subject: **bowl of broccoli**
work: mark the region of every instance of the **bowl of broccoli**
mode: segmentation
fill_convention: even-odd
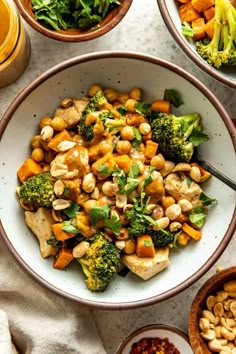
[[[227,86],[236,88],[236,72],[235,68],[236,62],[236,36],[235,32],[236,20],[236,14],[235,1],[231,0],[223,0],[197,1],[193,0],[184,3],[178,0],[167,1],[165,0],[157,0],[160,11],[167,27],[176,42],[189,58],[205,72],[212,77]]]
[[[233,180],[235,168],[235,129],[229,116],[217,98],[198,80],[184,70],[169,62],[151,56],[129,52],[100,52],[73,58],[55,66],[27,86],[12,103],[5,113],[0,123],[1,142],[0,147],[0,189],[4,206],[0,210],[0,228],[2,237],[11,252],[26,271],[51,290],[63,296],[89,306],[110,309],[129,309],[152,304],[171,297],[185,289],[202,276],[217,260],[229,243],[235,230],[235,191],[206,170],[195,158],[196,148],[206,161]],[[17,153],[11,137],[18,136]]]

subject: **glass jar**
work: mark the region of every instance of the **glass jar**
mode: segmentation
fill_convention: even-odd
[[[0,0],[0,70],[0,88],[8,86],[19,78],[26,68],[28,64],[30,56],[30,42],[29,37],[23,25],[23,23],[15,6],[13,0]]]

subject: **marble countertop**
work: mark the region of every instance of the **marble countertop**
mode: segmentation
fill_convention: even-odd
[[[133,0],[133,4],[125,18],[113,30],[102,37],[88,42],[78,43],[64,43],[55,41],[43,36],[25,24],[30,37],[31,45],[31,56],[29,64],[25,72],[18,81],[6,88],[0,90],[0,118],[11,102],[20,91],[40,74],[54,65],[66,59],[91,52],[111,50],[120,50],[146,53],[175,63],[195,76],[210,89],[221,102],[231,117],[236,117],[236,90],[225,86],[211,78],[190,61],[177,45],[168,31],[159,12],[156,0]],[[218,266],[225,267],[236,265],[233,257],[236,253],[236,234],[234,236],[226,250],[209,272],[189,288],[176,296],[157,304],[148,307],[131,310],[121,310],[117,311],[92,309],[92,311],[98,330],[108,354],[114,354],[121,341],[132,331],[147,324],[158,323],[170,324],[178,327],[187,333],[188,313],[192,301],[201,284],[213,274]]]

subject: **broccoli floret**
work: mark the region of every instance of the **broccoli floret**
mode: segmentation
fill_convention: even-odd
[[[103,233],[99,232],[93,237],[89,248],[84,256],[78,259],[78,260],[82,267],[82,269],[87,278],[86,278],[85,282],[89,290],[93,292],[103,292],[107,287],[110,282],[119,269],[121,265],[121,259],[120,250],[111,242],[105,238]]]
[[[56,198],[54,191],[54,186],[55,180],[48,171],[43,173],[38,174],[29,178],[25,181],[24,181],[19,190],[19,197],[21,202],[25,206],[32,210],[36,210],[40,207],[51,207],[53,202]]]
[[[215,3],[214,31],[213,37],[209,42],[202,41],[196,42],[196,49],[200,56],[210,64],[216,68],[220,68],[222,64],[223,65],[236,65],[236,10],[229,0],[216,0]]]
[[[86,121],[87,115],[90,113],[95,112],[100,110],[100,106],[101,106],[107,102],[107,100],[103,92],[104,91],[98,91],[91,97],[89,101],[82,114],[78,127],[78,131],[81,136],[87,141],[91,141],[94,137],[94,126],[96,122],[89,124]]]
[[[194,151],[194,146],[198,145],[196,141],[192,142],[191,139],[191,135],[198,136],[199,143],[200,143],[209,139],[205,134],[201,133],[200,116],[198,113],[194,113],[178,117],[173,114],[159,113],[160,114],[151,115],[150,119],[150,123],[152,130],[153,136],[153,140],[159,144],[160,151],[164,154],[165,158],[175,162],[189,162],[192,156]],[[202,139],[204,135],[206,139]],[[200,141],[200,135],[201,137],[201,142]]]
[[[110,111],[106,110],[99,115],[99,119],[103,122],[104,128],[104,129],[109,131],[115,133],[120,130],[121,127],[125,126],[125,120],[124,116],[122,119],[122,117],[118,119],[114,119],[113,115]]]
[[[151,229],[153,230],[149,230],[148,233],[152,238],[153,243],[155,247],[164,247],[174,242],[177,232],[171,232],[168,230],[163,229],[155,230]]]

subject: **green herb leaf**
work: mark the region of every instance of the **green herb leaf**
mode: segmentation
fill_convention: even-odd
[[[128,176],[126,183],[124,187],[120,189],[118,193],[120,194],[124,194],[128,195],[135,190],[139,183],[139,180],[137,179],[129,178]]]
[[[191,135],[190,135],[189,139],[195,147],[196,146],[197,146],[209,140],[209,136],[206,134],[197,129],[194,128],[192,131]]]
[[[69,187],[65,185],[64,187],[63,196],[69,196],[70,195],[70,191]]]
[[[157,169],[153,166],[149,166],[148,174],[144,181],[143,180],[141,189],[143,190],[144,189],[146,185],[150,184],[153,180],[151,174],[152,172],[156,170]]]
[[[165,89],[164,94],[164,100],[168,101],[176,107],[178,107],[183,104],[183,102],[182,98],[180,94],[177,90],[171,89]]]
[[[126,184],[126,175],[125,171],[124,171],[120,169],[116,166],[113,171],[112,176],[116,178],[117,180],[117,181],[119,188],[123,188]]]
[[[142,136],[140,132],[137,128],[133,127],[132,127],[134,134],[135,138],[132,142],[132,146],[138,150],[139,150],[140,145],[142,141]]]
[[[48,238],[46,242],[49,246],[50,245],[54,247],[56,247],[58,243],[57,238],[56,240],[55,236],[51,236],[49,239]]]
[[[153,243],[152,242],[148,240],[144,240],[144,245],[148,247],[153,246]]]
[[[202,227],[205,222],[207,216],[207,212],[206,211],[203,207],[199,206],[195,208],[190,212],[189,219],[191,222],[199,227]]]
[[[188,188],[190,188],[192,181],[192,179],[187,175],[186,174],[186,179]]]
[[[89,212],[89,215],[91,223],[94,225],[100,221],[109,218],[110,207],[109,205],[105,205],[101,207],[92,207]]]
[[[123,117],[127,112],[127,108],[125,106],[121,106],[116,109]]]
[[[120,234],[120,230],[122,226],[122,224],[120,220],[113,215],[112,217],[111,215],[111,218],[105,220],[103,224],[103,226],[110,229],[113,233],[117,235]]]
[[[203,206],[207,206],[212,204],[216,204],[217,202],[217,200],[215,199],[213,199],[209,197],[203,192],[201,192],[199,200],[200,199],[201,201]]]
[[[131,178],[137,178],[140,172],[140,169],[138,164],[137,163],[136,161],[131,167],[128,175]]]
[[[106,164],[100,164],[98,167],[98,171],[101,177],[107,177],[111,175],[112,175],[113,171],[111,169],[110,170]]]
[[[138,102],[136,103],[135,103],[134,107],[136,112],[139,113],[144,116],[150,115],[150,111],[151,105],[150,103],[146,103]]]
[[[80,208],[79,205],[73,202],[72,202],[70,206],[67,208],[63,210],[63,213],[70,218],[70,219],[75,217],[78,213]]]
[[[61,228],[63,229],[62,230],[68,233],[80,233],[80,230],[75,226],[71,223],[71,220],[68,220],[64,222],[65,226]]]

